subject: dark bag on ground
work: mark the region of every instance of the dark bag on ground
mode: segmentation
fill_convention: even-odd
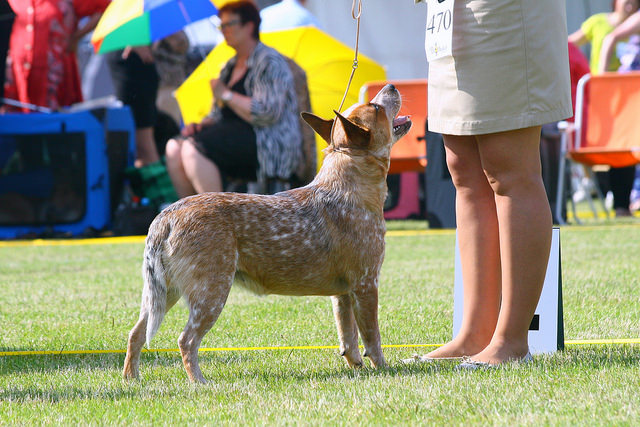
[[[143,235],[147,234],[149,226],[160,210],[165,206],[179,199],[174,189],[165,165],[161,161],[139,168],[127,168],[126,173],[130,187],[129,192],[134,196],[120,204],[114,215],[113,222],[113,230],[115,235]]]
[[[147,204],[158,208],[164,205],[172,203],[178,200],[178,196],[174,189],[165,165],[161,161],[138,168],[128,168],[126,173],[130,183],[133,194],[141,200],[147,199]]]

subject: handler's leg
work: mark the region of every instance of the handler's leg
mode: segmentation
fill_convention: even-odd
[[[477,143],[474,137],[445,135],[444,139],[445,143],[447,162],[456,190],[456,212],[457,230],[462,267],[464,296],[462,325],[458,335],[450,342],[428,354],[428,357],[438,358],[457,357],[478,353],[490,342],[497,320],[500,301],[500,264],[498,240],[498,226],[494,195],[482,168]]]
[[[489,345],[479,353],[473,356],[474,360],[495,363],[524,357],[528,350],[528,329],[540,296],[544,280],[551,242],[552,221],[550,209],[542,179],[539,150],[540,126],[524,129],[481,136],[477,137],[482,164],[495,194],[499,228],[502,275],[502,301],[496,329]]]

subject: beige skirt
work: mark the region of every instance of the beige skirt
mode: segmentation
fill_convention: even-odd
[[[428,82],[428,123],[430,131],[454,135],[471,135],[491,133],[529,127],[561,120],[572,116],[565,8],[565,0],[455,0],[453,24],[452,56],[430,62]]]

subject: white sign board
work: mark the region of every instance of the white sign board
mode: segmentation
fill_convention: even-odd
[[[560,255],[560,228],[554,228],[552,232],[552,238],[550,254],[544,283],[540,299],[530,326],[528,339],[531,354],[551,353],[564,348],[564,339],[561,268]],[[455,337],[459,331],[462,321],[463,297],[463,284],[462,273],[458,242],[456,237],[455,266],[454,289],[454,303],[453,336]]]

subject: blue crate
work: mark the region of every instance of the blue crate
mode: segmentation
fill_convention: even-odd
[[[55,233],[63,233],[79,236],[90,230],[102,230],[110,227],[112,214],[118,195],[113,194],[114,173],[132,165],[135,154],[135,133],[133,121],[128,107],[118,108],[103,108],[91,111],[46,114],[42,113],[0,115],[0,239],[9,239]],[[114,140],[121,147],[114,150]],[[118,158],[113,165],[114,151]]]

